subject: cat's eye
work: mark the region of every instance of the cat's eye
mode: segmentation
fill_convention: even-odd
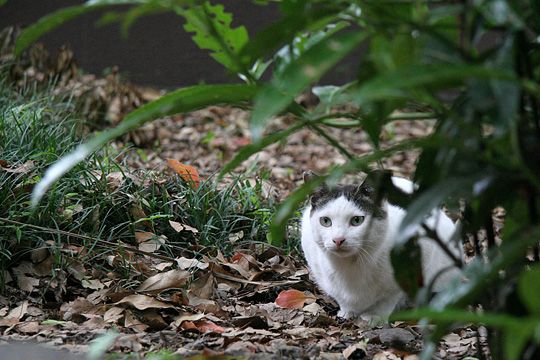
[[[363,216],[353,216],[350,221],[350,224],[353,226],[358,226],[362,224],[364,220],[365,217]]]
[[[325,227],[330,227],[332,224],[332,222],[330,218],[325,216],[321,217],[320,218],[320,224]]]

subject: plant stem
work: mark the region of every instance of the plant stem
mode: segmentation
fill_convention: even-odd
[[[422,223],[422,227],[426,232],[427,236],[434,240],[445,253],[454,263],[456,267],[460,268],[464,267],[462,262],[448,247],[442,240],[439,236],[436,231],[430,228],[424,223]]]
[[[111,248],[120,247],[124,249],[138,254],[156,258],[159,259],[169,261],[173,261],[174,259],[170,257],[162,255],[152,253],[145,251],[129,246],[122,245],[117,243],[108,241],[85,235],[77,234],[62,230],[49,228],[21,222],[0,217],[0,222],[3,222],[15,225],[21,226],[25,226],[48,233],[57,234],[80,239],[91,241],[104,248]]]

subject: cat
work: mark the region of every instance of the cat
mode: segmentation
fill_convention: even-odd
[[[400,223],[406,214],[405,210],[384,200],[377,204],[373,197],[373,189],[365,182],[360,185],[339,185],[333,188],[323,185],[313,193],[307,206],[303,212],[301,224],[301,245],[312,276],[320,288],[337,301],[340,308],[338,316],[344,318],[372,322],[385,322],[394,310],[397,304],[405,299],[405,294],[394,279],[393,269],[390,260],[390,251],[395,243]],[[459,276],[459,270],[454,263],[433,240],[426,237],[424,229],[419,230],[420,238],[419,242],[422,250],[423,278],[427,285],[437,276],[432,290],[439,291],[453,278]],[[439,237],[451,250],[455,256],[460,257],[460,251],[450,239],[457,228],[449,217],[441,210],[436,209],[425,222],[428,227],[436,230]],[[406,178],[392,177],[392,183],[408,195],[413,192],[415,184]]]

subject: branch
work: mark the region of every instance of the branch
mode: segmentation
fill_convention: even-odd
[[[445,253],[453,262],[456,267],[460,268],[464,267],[462,262],[448,247],[442,240],[439,236],[436,231],[430,228],[424,223],[422,223],[422,227],[426,232],[427,236],[433,239]]]

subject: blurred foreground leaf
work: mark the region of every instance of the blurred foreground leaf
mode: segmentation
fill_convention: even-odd
[[[48,188],[60,177],[93,152],[97,150],[110,141],[119,136],[139,127],[146,122],[165,116],[199,109],[209,105],[226,104],[239,104],[251,100],[255,93],[255,87],[248,85],[200,85],[177,90],[142,106],[129,114],[120,122],[118,126],[106,132],[98,134],[85,143],[78,146],[75,151],[65,156],[48,168],[43,178],[35,187],[32,194],[32,205],[35,206],[43,196]]]

